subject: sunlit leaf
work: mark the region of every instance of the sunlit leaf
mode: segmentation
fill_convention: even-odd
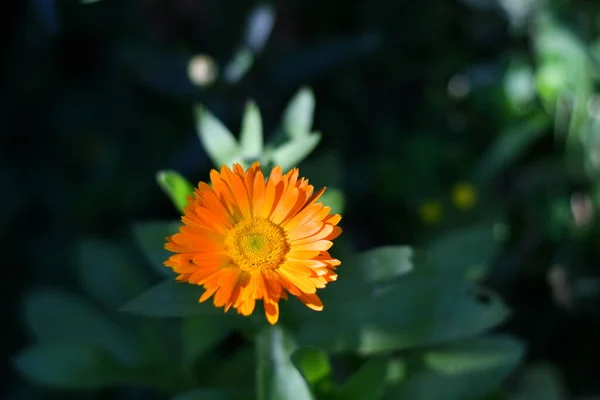
[[[313,121],[313,116],[315,105],[315,100],[311,89],[307,88],[302,88],[292,99],[284,112],[283,119],[283,128],[287,135],[292,139],[296,139],[310,134]]]
[[[271,156],[274,163],[281,166],[284,171],[286,171],[296,166],[313,151],[321,140],[321,134],[317,133],[311,133],[311,134],[293,139],[283,144],[272,151]]]
[[[257,160],[261,156],[263,149],[263,134],[262,121],[259,109],[254,102],[248,102],[244,114],[240,136],[240,143],[244,159],[249,160]]]
[[[293,364],[290,357],[296,348],[296,346],[292,338],[278,326],[271,326],[260,334],[257,338],[256,346],[258,366],[257,384],[258,396],[258,400],[309,400],[314,398],[306,382],[299,371]]]
[[[292,355],[292,359],[294,364],[309,383],[314,384],[330,375],[331,371],[331,367],[327,353],[324,350],[317,347],[304,347],[295,351]]]
[[[193,187],[185,178],[175,171],[161,171],[157,173],[156,178],[157,182],[162,189],[169,197],[177,209],[181,212],[183,212],[183,208],[188,204],[188,196],[193,196]]]
[[[242,152],[240,147],[232,133],[214,116],[207,110],[197,105],[195,109],[197,128],[197,133],[205,150],[217,169],[224,165],[231,167],[232,163],[241,161]]]

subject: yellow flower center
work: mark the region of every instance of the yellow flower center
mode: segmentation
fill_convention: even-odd
[[[289,250],[289,245],[286,238],[285,233],[282,228],[265,219],[259,218],[253,218],[241,221],[234,226],[225,239],[225,247],[236,266],[247,272],[253,272],[258,270],[275,269],[281,265],[285,256]]]

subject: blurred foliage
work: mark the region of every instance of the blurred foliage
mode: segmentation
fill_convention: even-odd
[[[5,399],[399,399],[548,400],[599,396],[600,275],[597,270],[600,193],[599,3],[580,0],[353,1],[348,3],[291,0],[260,3],[204,0],[34,1],[9,3],[3,14],[9,33],[2,42],[5,51],[0,181],[4,189],[0,235],[6,247],[5,330]],[[324,201],[343,214],[343,232],[333,251],[342,262],[339,280],[323,291],[324,312],[312,313],[294,299],[282,304],[281,323],[269,329],[261,316],[242,318],[197,302],[201,288],[175,284],[171,271],[162,266],[164,237],[176,231],[178,216],[196,181],[207,181],[210,168],[235,160],[296,167],[317,186],[329,186]]]

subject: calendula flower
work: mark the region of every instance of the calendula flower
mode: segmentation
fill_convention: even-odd
[[[298,168],[283,175],[281,167],[274,167],[266,183],[259,163],[255,163],[245,171],[240,164],[235,164],[232,170],[224,166],[220,172],[212,170],[210,174],[212,187],[201,181],[184,210],[180,231],[167,239],[166,249],[175,253],[164,263],[178,274],[177,280],[203,286],[205,291],[198,301],[202,302],[214,295],[213,304],[227,311],[232,307],[245,317],[253,312],[256,300],[262,300],[267,320],[274,325],[279,316],[279,300],[291,294],[297,297],[309,308],[319,311],[324,307],[316,292],[338,277],[334,271],[341,262],[328,254],[333,239],[340,235],[341,230],[337,225],[342,218],[339,214],[330,215],[330,208],[318,202],[325,188],[314,193],[314,187],[304,178],[299,179]]]

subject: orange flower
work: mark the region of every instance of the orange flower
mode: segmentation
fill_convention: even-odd
[[[319,311],[324,307],[315,290],[338,278],[334,271],[341,261],[331,257],[327,250],[332,246],[331,240],[340,235],[341,229],[337,225],[341,219],[340,214],[330,215],[330,208],[317,202],[325,188],[313,194],[314,188],[305,178],[299,179],[299,172],[297,168],[283,175],[280,167],[274,167],[267,182],[257,161],[246,171],[237,163],[232,170],[222,166],[220,173],[213,169],[210,174],[212,187],[201,181],[183,212],[181,231],[167,238],[166,249],[175,253],[164,264],[179,274],[177,280],[204,286],[205,291],[198,301],[202,302],[214,295],[214,305],[229,310],[232,306],[241,314],[248,316],[253,312],[256,300],[262,299],[267,320],[274,325],[280,316],[278,303],[281,298],[287,299],[287,291],[297,297],[309,308]]]

